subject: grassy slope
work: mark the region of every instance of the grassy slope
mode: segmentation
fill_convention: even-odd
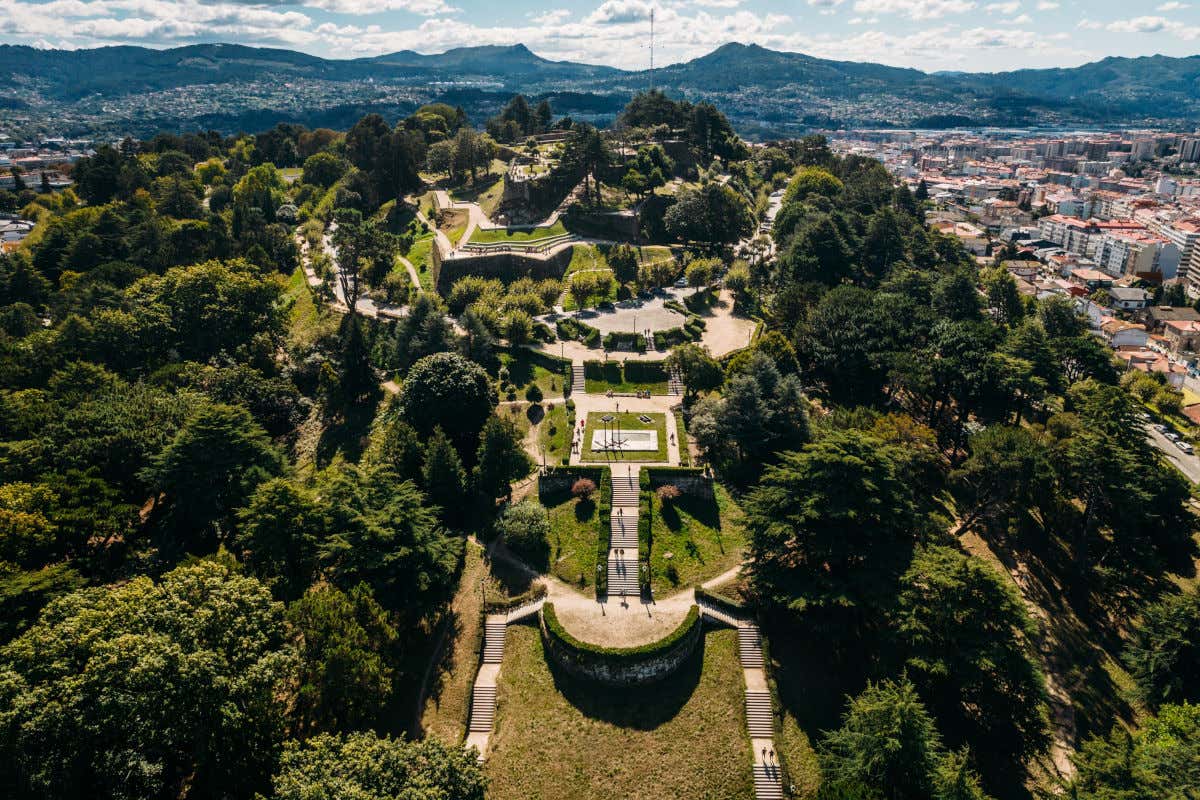
[[[653,420],[649,425],[638,420],[639,414],[623,412],[619,415],[622,430],[656,430],[658,434],[658,451],[604,452],[592,452],[591,445],[593,432],[604,427],[601,417],[605,414],[600,412],[591,412],[588,416],[584,434],[582,460],[586,462],[632,461],[639,462],[665,462],[667,458],[667,438],[665,422],[665,414],[659,413],[646,414]]]
[[[477,243],[508,242],[523,242],[546,238],[566,233],[566,230],[561,221],[556,221],[553,225],[545,227],[514,229],[499,228],[491,229],[475,228],[469,241]]]
[[[499,689],[499,707],[491,755],[484,768],[491,779],[489,800],[586,800],[603,797],[654,800],[665,798],[747,799],[753,796],[749,743],[742,718],[743,686],[736,651],[736,633],[731,630],[709,631],[695,657],[669,680],[640,690],[615,691],[581,684],[551,671],[544,660],[539,632],[534,627],[517,625],[509,630]]]
[[[541,446],[545,451],[548,463],[559,464],[561,459],[570,455],[570,439],[571,431],[568,425],[566,410],[562,402],[556,401],[541,423],[539,433],[539,441]]]
[[[482,634],[480,582],[488,575],[481,547],[468,542],[459,588],[452,601],[447,639],[442,658],[431,675],[421,725],[424,735],[437,737],[448,743],[457,744],[464,738],[472,684],[479,664],[479,650]]]
[[[651,561],[652,583],[655,593],[662,593],[701,582],[739,564],[743,559],[747,540],[742,521],[742,511],[726,490],[718,484],[715,488],[715,497],[710,500],[684,495],[664,509],[661,501],[655,494],[651,516],[652,548]],[[678,576],[674,581],[667,578],[667,568],[673,564]],[[670,552],[672,559],[664,558]]]
[[[434,242],[434,234],[430,233],[414,241],[406,257],[416,268],[420,282],[420,287],[423,291],[432,292],[433,288],[432,282],[433,278],[431,269],[432,261],[431,253]]]
[[[668,381],[654,382],[636,382],[624,381],[617,383],[602,380],[590,379],[585,379],[585,389],[588,394],[603,394],[611,389],[614,393],[634,393],[640,390],[647,390],[653,395],[668,395]]]
[[[545,400],[557,402],[563,399],[564,376],[535,363],[526,353],[518,351],[514,353],[499,353],[499,363],[509,370],[509,382],[517,386],[519,398],[523,398],[525,390],[529,383],[536,383],[542,391]],[[499,384],[496,389],[499,393]]]
[[[550,538],[550,555],[552,570],[561,579],[580,587],[579,576],[584,576],[584,585],[589,585],[596,571],[596,543],[599,532],[596,503],[594,499],[581,501],[571,496],[569,492],[562,492],[542,498],[549,512],[551,529]]]

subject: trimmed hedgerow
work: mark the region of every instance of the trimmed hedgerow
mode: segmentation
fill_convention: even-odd
[[[635,662],[648,660],[667,654],[686,637],[700,624],[699,608],[695,605],[691,606],[685,618],[678,627],[665,637],[657,641],[629,648],[614,648],[583,642],[570,635],[557,619],[552,603],[547,602],[542,608],[542,616],[545,630],[566,650],[579,657],[606,660],[613,662]]]
[[[624,363],[624,380],[629,383],[656,383],[668,381],[669,377],[663,361],[651,361],[629,360]]]
[[[595,587],[597,599],[607,595],[607,575],[608,555],[610,547],[611,528],[612,484],[611,470],[606,467],[601,470],[599,486],[599,499],[597,505],[598,528],[597,545],[597,565],[601,567],[595,577]]]
[[[643,593],[649,592],[651,576],[650,563],[652,540],[652,527],[653,493],[648,469],[642,469],[639,473],[639,510],[638,533],[638,555],[641,589]]]
[[[603,337],[603,345],[606,350],[613,351],[620,350],[625,346],[630,345],[639,352],[645,352],[647,343],[644,335],[634,332],[611,332]]]
[[[622,383],[622,369],[619,361],[609,361],[587,360],[584,364],[585,379],[616,384]]]

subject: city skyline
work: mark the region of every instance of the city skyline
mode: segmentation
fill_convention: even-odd
[[[460,46],[524,44],[542,57],[643,70],[648,64],[649,13],[656,14],[655,64],[664,65],[694,58],[732,41],[844,60],[876,62],[925,70],[996,71],[1021,68],[1069,67],[1111,56],[1188,56],[1200,51],[1200,6],[1178,0],[1154,3],[1135,11],[1114,2],[1085,3],[1069,0],[800,0],[790,3],[773,0],[694,0],[650,3],[645,0],[569,0],[547,4],[516,2],[500,8],[473,0],[307,0],[295,3],[176,0],[15,0],[0,6],[0,42],[66,49],[124,44],[164,47],[217,42],[288,48],[335,59],[369,56],[407,49],[429,54]]]

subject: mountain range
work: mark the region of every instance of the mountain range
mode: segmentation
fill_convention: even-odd
[[[905,126],[918,127],[978,126],[1188,124],[1200,118],[1200,57],[1108,58],[1073,68],[1025,70],[997,73],[931,73],[879,64],[832,60],[731,42],[699,58],[647,72],[544,59],[523,45],[458,48],[432,55],[403,51],[369,58],[327,59],[293,51],[226,44],[197,45],[161,50],[129,46],[67,51],[0,45],[0,87],[0,104],[27,112],[30,120],[50,114],[77,127],[132,126],[238,128],[250,117],[258,124],[272,120],[334,125],[367,109],[400,115],[433,98],[461,104],[473,117],[494,112],[514,91],[551,99],[556,111],[599,121],[613,117],[633,93],[653,85],[674,96],[714,101],[745,133],[767,135],[810,128]]]

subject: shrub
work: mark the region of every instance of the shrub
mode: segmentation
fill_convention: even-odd
[[[665,484],[657,488],[656,493],[660,501],[665,504],[673,502],[683,495],[679,488],[672,484]]]
[[[580,478],[573,483],[571,490],[572,495],[581,499],[588,499],[597,489],[595,482],[587,478]]]
[[[497,523],[498,531],[504,538],[508,546],[515,552],[523,556],[536,566],[544,566],[548,558],[550,525],[547,510],[537,502],[524,501],[507,507]]]
[[[543,399],[543,393],[539,386],[535,383],[530,383],[526,389],[525,394],[525,399],[532,403],[540,403]]]

